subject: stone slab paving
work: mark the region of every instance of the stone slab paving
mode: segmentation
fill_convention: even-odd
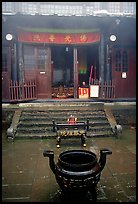
[[[79,149],[86,149],[95,152],[99,159],[99,153],[100,149],[104,148],[108,148],[112,150],[112,155],[107,155],[107,161],[105,167],[102,172],[100,180],[98,184],[98,195],[97,202],[136,202],[136,132],[135,128],[128,127],[124,127],[122,134],[120,138],[111,137],[107,138],[87,138],[87,146],[82,148],[80,140],[76,139],[66,139],[62,140],[61,148],[56,148],[56,139],[25,140],[7,141],[5,132],[3,129],[2,140],[2,201],[5,202],[61,202],[60,197],[61,191],[49,166],[49,161],[47,157],[43,157],[43,153],[44,149],[53,150],[55,155],[55,160],[56,162],[60,153],[66,150]]]

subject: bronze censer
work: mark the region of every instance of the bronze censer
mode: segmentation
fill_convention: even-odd
[[[98,162],[96,154],[90,151],[86,150],[72,150],[64,151],[59,155],[57,163],[55,163],[54,158],[54,151],[48,150],[44,150],[43,155],[45,157],[49,157],[49,165],[52,171],[55,175],[56,180],[61,189],[62,195],[62,197],[68,201],[72,198],[75,200],[75,198],[80,198],[80,200],[82,200],[88,198],[88,196],[91,201],[96,201],[97,199],[97,185],[100,179],[101,173],[106,163],[106,155],[112,154],[112,151],[108,149],[101,149],[100,152],[100,157]]]

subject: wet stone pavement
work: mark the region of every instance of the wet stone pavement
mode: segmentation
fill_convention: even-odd
[[[106,164],[101,174],[100,180],[97,186],[97,202],[136,202],[136,132],[135,127],[130,127],[126,126],[128,127],[123,127],[122,135],[118,138],[113,137],[103,138],[87,138],[86,142],[87,146],[85,147],[81,147],[81,140],[77,138],[62,139],[60,148],[56,147],[56,139],[49,139],[16,140],[12,142],[7,141],[6,137],[6,133],[3,129],[2,142],[2,201],[5,202],[61,202],[61,191],[57,183],[54,175],[49,166],[49,161],[48,157],[43,157],[43,152],[45,149],[54,151],[54,156],[55,164],[57,160],[60,153],[66,150],[79,149],[85,149],[96,153],[98,160],[99,158],[100,149],[104,148],[108,148],[112,150],[112,154],[107,156]]]

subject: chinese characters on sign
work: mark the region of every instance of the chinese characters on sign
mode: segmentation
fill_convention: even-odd
[[[67,33],[69,34],[61,33],[49,33],[45,32],[41,33],[37,32],[32,32],[23,30],[19,29],[21,30],[18,30],[18,40],[21,42],[33,42],[45,43],[62,44],[78,44],[87,43],[91,43],[95,42],[100,41],[100,36],[99,32],[95,32],[83,33]]]
[[[85,98],[83,99],[88,98],[89,98],[89,88],[82,88],[80,86],[78,92],[79,90],[79,98]]]

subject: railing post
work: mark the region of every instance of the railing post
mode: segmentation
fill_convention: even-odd
[[[25,99],[24,86],[24,82],[22,82],[21,89],[22,95],[22,99]]]
[[[87,119],[87,131],[89,131],[89,119]]]

